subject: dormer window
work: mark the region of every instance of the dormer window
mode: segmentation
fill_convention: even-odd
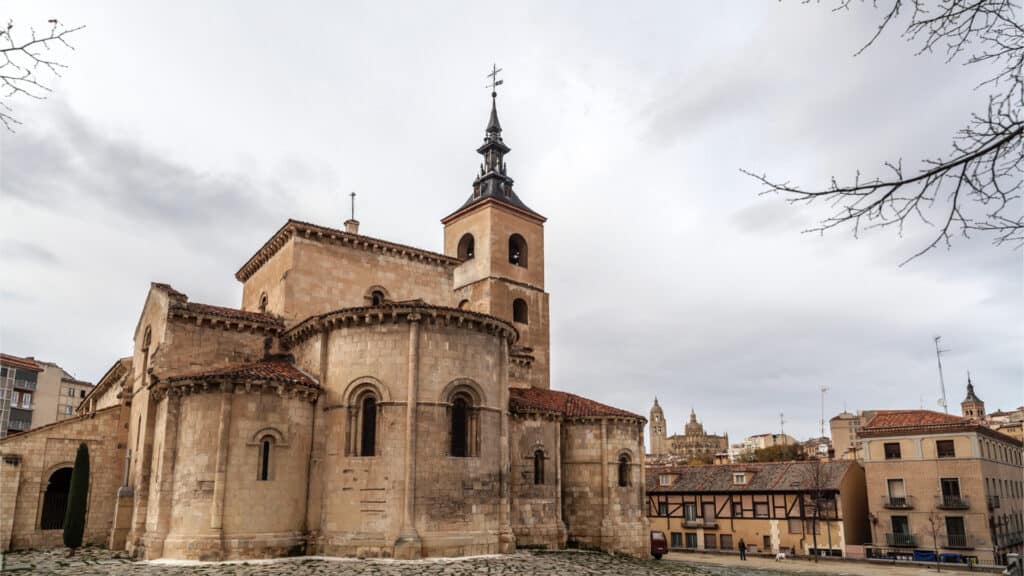
[[[673,476],[670,474],[660,474],[658,478],[659,478],[659,486],[668,486],[672,485],[673,480]]]
[[[733,484],[738,485],[743,485],[747,483],[746,474],[742,472],[738,472],[733,474]]]

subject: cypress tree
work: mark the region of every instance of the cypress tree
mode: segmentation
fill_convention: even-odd
[[[89,482],[89,457],[87,445],[83,442],[78,448],[70,482],[70,486],[63,530],[63,541],[65,546],[69,548],[71,554],[82,545],[85,524]]]

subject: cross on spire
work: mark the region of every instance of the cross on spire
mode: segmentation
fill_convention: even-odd
[[[503,70],[497,67],[495,62],[492,65],[492,71],[486,76],[491,78],[491,82],[486,87],[490,88],[492,92],[492,98],[496,98],[496,88],[503,84],[503,80],[498,80],[497,75]]]

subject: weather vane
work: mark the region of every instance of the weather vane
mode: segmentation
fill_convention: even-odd
[[[492,66],[492,71],[487,76],[491,78],[491,82],[486,87],[490,88],[492,92],[492,98],[496,98],[496,88],[503,84],[503,80],[498,80],[497,75],[503,70],[497,67],[495,62]]]

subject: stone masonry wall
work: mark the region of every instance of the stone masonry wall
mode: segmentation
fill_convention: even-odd
[[[561,517],[561,490],[560,419],[533,415],[512,417],[510,424],[511,496],[512,526],[516,536],[517,546],[556,549],[564,548],[566,543],[566,529]],[[540,449],[544,455],[542,483],[535,483],[534,455]]]
[[[84,542],[91,545],[105,545],[112,527],[114,505],[124,469],[123,453],[117,442],[121,412],[119,407],[112,407],[97,412],[72,418],[0,440],[0,465],[3,471],[3,483],[0,489],[0,510],[4,515],[4,521],[0,523],[0,550],[62,546],[62,530],[39,530],[39,524],[44,495],[50,476],[61,468],[72,467],[79,444],[85,442],[89,448],[90,460],[90,482]],[[14,477],[18,480],[11,486],[17,491],[12,507],[7,480]],[[20,456],[17,474],[12,469],[16,466],[7,462],[9,456]],[[12,526],[7,534],[2,529],[8,521]],[[12,517],[5,516],[13,510]]]

